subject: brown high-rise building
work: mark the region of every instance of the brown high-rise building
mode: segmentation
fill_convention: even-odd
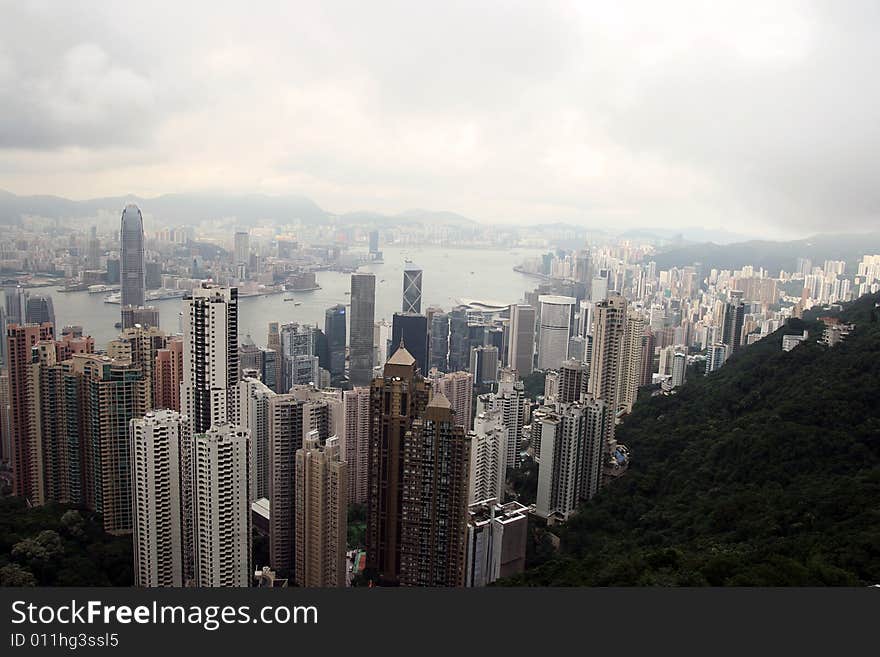
[[[295,528],[296,482],[296,453],[303,447],[305,439],[312,430],[317,430],[321,440],[326,440],[330,410],[326,401],[298,399],[294,393],[272,396],[269,401],[269,490],[270,512],[269,532],[270,536],[270,565],[277,572],[286,576],[293,576],[296,560]]]
[[[640,386],[650,385],[652,381],[654,369],[654,357],[655,341],[653,333],[649,326],[645,331],[642,337],[642,356],[640,382]]]
[[[400,539],[400,584],[408,586],[436,586],[464,587],[465,555],[468,514],[468,481],[470,450],[470,439],[464,427],[455,423],[453,407],[443,394],[439,392],[433,395],[422,416],[413,420],[412,429],[405,437],[403,455],[403,486]]]
[[[367,536],[367,567],[381,585],[462,586],[464,581],[464,551],[467,521],[469,441],[465,427],[456,422],[452,405],[442,393],[431,394],[431,384],[417,373],[417,362],[403,346],[386,361],[383,376],[375,379],[371,387],[369,466],[369,502]]]
[[[586,376],[584,364],[576,359],[569,359],[564,362],[560,368],[558,378],[558,385],[556,401],[560,403],[570,403],[580,401],[586,382],[585,378]]]
[[[9,420],[13,482],[13,495],[26,498],[33,504],[38,505],[44,503],[44,489],[42,455],[38,423],[37,395],[33,385],[32,366],[32,349],[38,342],[54,339],[54,329],[51,323],[38,324],[8,324],[7,329],[7,358],[9,377]]]
[[[135,325],[122,331],[116,339],[108,343],[107,354],[112,358],[122,361],[127,361],[140,366],[144,376],[149,406],[148,410],[153,409],[156,396],[154,389],[156,376],[155,371],[158,352],[166,347],[167,337],[165,333],[157,327],[144,327],[140,325]]]
[[[322,445],[317,431],[311,431],[305,440],[303,447],[296,452],[296,511],[295,516],[296,538],[295,581],[301,587],[344,587],[346,583],[347,500],[346,486],[347,482],[346,464],[341,459],[341,452],[338,436],[330,438]]]
[[[383,376],[375,378],[371,385],[368,472],[367,567],[382,585],[396,585],[400,583],[400,544],[402,504],[403,499],[404,443],[407,434],[411,432],[413,420],[423,414],[430,397],[430,384],[416,372],[417,362],[404,347],[400,347],[385,363]]]
[[[155,378],[153,389],[153,407],[157,409],[168,409],[180,412],[180,385],[183,378],[183,339],[179,337],[168,338],[165,348],[156,351]]]

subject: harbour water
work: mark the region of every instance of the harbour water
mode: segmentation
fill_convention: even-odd
[[[528,249],[501,250],[469,249],[447,249],[439,247],[400,247],[383,245],[384,263],[372,263],[360,269],[376,273],[376,320],[384,318],[390,322],[394,312],[401,311],[403,267],[407,258],[423,269],[423,288],[422,311],[431,305],[449,310],[460,299],[470,299],[507,304],[521,300],[525,291],[533,289],[540,281],[512,269],[526,259],[540,255],[539,251]],[[316,274],[320,290],[249,297],[240,300],[239,331],[241,336],[249,334],[258,345],[265,345],[269,321],[296,322],[324,325],[324,312],[330,305],[350,303],[350,275],[337,272],[323,271]],[[114,324],[120,320],[120,305],[103,303],[106,295],[83,292],[62,293],[47,287],[53,298],[56,321],[59,326],[82,325],[85,333],[94,336],[97,348],[102,349],[119,333]],[[180,332],[180,312],[183,304],[179,298],[151,302],[159,309],[161,328],[170,333]],[[293,297],[296,301],[285,301],[285,297]]]

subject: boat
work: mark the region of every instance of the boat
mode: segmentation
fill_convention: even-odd
[[[293,304],[296,306],[302,305],[301,304],[301,302],[297,301]]]

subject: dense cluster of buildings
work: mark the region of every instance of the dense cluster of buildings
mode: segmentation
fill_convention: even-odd
[[[851,284],[842,263],[828,261],[822,269],[799,262],[800,271],[771,278],[764,270],[702,271],[696,266],[659,271],[645,253],[627,244],[552,252],[530,267],[545,280],[509,306],[467,300],[448,309],[422,306],[422,270],[410,261],[404,266],[400,309],[389,322],[376,321],[376,275],[357,271],[351,273],[351,304],[328,307],[323,327],[294,322],[270,322],[265,347],[239,335],[239,286],[199,280],[182,298],[179,331],[166,333],[147,304],[148,259],[140,210],[131,204],[124,209],[119,230],[120,333],[100,350],[80,326],[57,329],[50,298],[12,285],[5,290],[3,368],[0,378],[0,422],[3,459],[10,464],[13,493],[36,505],[57,502],[78,505],[101,514],[106,532],[133,536],[136,583],[141,586],[246,586],[269,579],[307,586],[345,587],[354,581],[396,586],[481,586],[524,569],[529,516],[544,524],[564,521],[628,466],[629,452],[615,438],[616,424],[634,407],[640,388],[653,384],[668,393],[684,383],[690,363],[703,359],[706,374],[720,368],[731,355],[810,306],[875,291],[880,287],[880,256],[865,256]],[[519,504],[508,482],[526,458],[538,464],[535,504]],[[232,252],[233,283],[259,270],[247,232],[236,232]],[[365,545],[348,546],[348,511],[359,504],[366,512]],[[93,232],[84,257],[95,268],[108,264]],[[523,382],[536,371],[543,373],[544,393],[530,399]],[[268,563],[256,563],[253,532],[268,536]],[[850,328],[827,322],[826,343],[840,342]],[[353,564],[345,555],[362,546],[367,556]],[[796,299],[784,294],[794,281],[804,290]],[[371,234],[370,258],[383,257]],[[792,349],[803,336],[789,336],[783,348]],[[177,244],[177,232],[162,238]]]

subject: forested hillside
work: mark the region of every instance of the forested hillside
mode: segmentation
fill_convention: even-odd
[[[505,584],[536,585],[862,585],[880,582],[880,327],[876,296],[865,297],[843,310],[842,317],[857,324],[853,335],[833,349],[814,342],[821,332],[816,322],[795,320],[775,334],[743,350],[711,376],[692,377],[677,395],[641,400],[619,429],[618,439],[629,446],[634,459],[627,475],[609,486],[557,531],[561,539],[561,552]],[[811,340],[786,353],[781,351],[782,334],[810,329]]]

